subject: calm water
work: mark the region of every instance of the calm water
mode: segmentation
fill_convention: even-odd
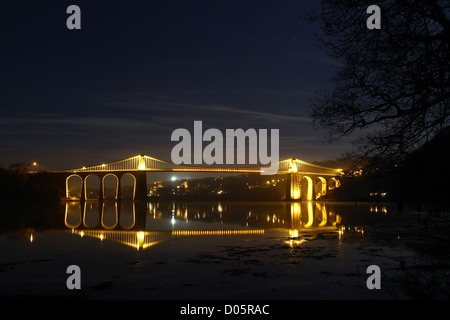
[[[385,278],[383,290],[368,290],[366,284],[366,267],[372,264],[378,265],[392,277],[402,260],[412,254],[393,233],[370,232],[375,227],[398,215],[393,205],[308,202],[152,202],[144,203],[124,202],[120,203],[110,202],[69,202],[58,207],[24,212],[7,209],[0,237],[0,295],[26,297],[75,297],[97,299],[188,299],[312,299],[405,298],[402,292]],[[65,284],[69,275],[66,271],[69,265],[78,265],[81,271],[81,290],[69,290]]]

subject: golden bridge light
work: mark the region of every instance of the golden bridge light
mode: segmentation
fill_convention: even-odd
[[[298,169],[295,159],[291,159],[289,160],[290,162],[289,172],[295,173],[298,172]]]
[[[340,240],[343,235],[345,231],[345,227],[344,226],[340,226],[342,227],[339,227],[338,234],[339,234],[339,238]]]
[[[300,239],[299,237],[299,233],[297,229],[289,229],[289,239],[284,242],[291,247],[292,247],[295,245],[299,245],[307,241],[306,239]]]
[[[300,235],[299,234],[297,229],[290,229],[289,232],[289,237],[292,238],[296,238]]]
[[[170,232],[158,232],[136,231],[127,231],[97,230],[85,230],[77,232],[78,234],[99,239],[102,241],[105,240],[114,241],[134,248],[138,250],[145,249],[149,247],[165,241],[169,240],[172,236]]]
[[[145,237],[145,233],[141,231],[136,234],[137,239],[136,248],[138,250],[143,247]]]
[[[172,231],[172,235],[179,236],[202,236],[207,235],[205,236],[212,235],[245,235],[260,234],[264,234],[264,229],[252,229],[250,230],[174,230]]]
[[[102,171],[107,168],[110,171],[120,171],[139,170],[177,172],[219,172],[242,173],[262,173],[266,172],[265,167],[263,167],[256,165],[248,167],[236,167],[232,168],[222,167],[222,168],[207,166],[193,166],[183,167],[170,162],[158,159],[141,154],[136,156],[106,164],[105,163],[88,167],[84,167],[84,170],[91,172]],[[338,173],[343,173],[342,169],[338,169],[319,166],[297,159],[293,158],[278,162],[285,168],[278,173],[298,173],[302,172],[313,173],[321,173],[327,175],[338,175]],[[56,171],[54,172],[73,172],[83,169],[75,169]]]
[[[144,170],[146,169],[145,162],[145,157],[142,155],[139,156],[139,161],[138,170]]]

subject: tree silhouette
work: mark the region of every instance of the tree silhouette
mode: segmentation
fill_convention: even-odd
[[[352,134],[358,134],[356,155],[367,157],[399,158],[418,148],[448,125],[450,85],[449,78],[450,2],[435,0],[392,0],[380,1],[376,3],[381,8],[381,29],[367,29],[366,22],[370,15],[365,11],[372,3],[359,0],[347,0],[341,1],[321,0],[321,12],[311,14],[307,17],[309,21],[320,24],[322,31],[319,40],[327,55],[337,62],[337,70],[330,80],[332,88],[317,93],[312,102],[311,116],[315,125],[325,127],[328,131],[327,137],[331,142]]]

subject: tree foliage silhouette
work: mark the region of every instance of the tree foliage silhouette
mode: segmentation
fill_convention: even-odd
[[[311,116],[315,125],[327,128],[327,139],[334,141],[353,134],[358,134],[356,155],[367,157],[399,158],[418,148],[448,125],[450,87],[449,78],[450,2],[435,0],[386,0],[375,3],[381,8],[381,29],[368,30],[366,22],[370,15],[366,11],[371,2],[358,0],[322,0],[320,12],[311,14],[306,18],[311,22],[320,24],[322,33],[319,37],[320,44],[330,58],[336,61],[337,69],[330,80],[333,88],[318,92],[312,102]]]

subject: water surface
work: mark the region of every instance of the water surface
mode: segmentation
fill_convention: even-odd
[[[399,214],[394,205],[370,203],[365,204],[312,202],[105,202],[88,201],[84,203],[73,201],[49,208],[16,210],[11,206],[3,216],[4,222],[0,239],[0,295],[19,297],[56,297],[98,299],[401,299],[410,298],[398,276],[403,276],[402,267],[415,253],[403,243],[401,237],[387,227],[380,233],[378,226],[383,224],[389,226],[388,222]],[[382,290],[369,290],[366,285],[368,265],[379,265],[383,275]],[[69,290],[65,284],[69,275],[65,272],[69,265],[78,265],[81,270],[81,290]]]

